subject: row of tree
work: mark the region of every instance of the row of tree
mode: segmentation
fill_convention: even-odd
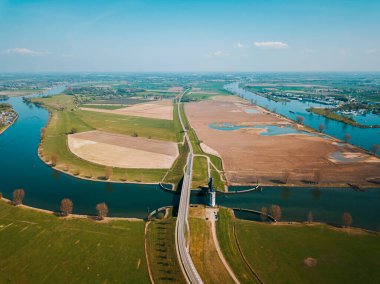
[[[73,203],[70,199],[66,198],[65,198],[61,200],[60,208],[61,216],[65,217],[71,214],[73,210]],[[25,191],[22,189],[16,189],[13,193],[13,197],[12,204],[16,206],[21,205],[25,196]],[[108,211],[108,206],[104,202],[96,205],[97,216],[99,220],[103,220],[108,215],[109,209]]]
[[[268,211],[268,208],[264,206],[261,209],[261,218],[263,222],[267,221],[268,215],[268,214],[272,216],[276,221],[280,221],[282,214],[281,207],[278,205],[271,205]],[[342,221],[343,227],[347,228],[351,226],[352,222],[352,217],[350,213],[346,212],[342,214]],[[313,215],[312,211],[309,211],[307,218],[308,222],[311,223],[313,222]]]
[[[376,155],[377,153],[380,149],[380,145],[376,144],[374,144],[371,149],[372,153]],[[352,138],[350,134],[348,133],[346,133],[343,138],[346,143],[348,143],[351,139]],[[297,115],[297,121],[299,124],[303,124],[304,122],[304,117],[299,115],[298,117]],[[323,124],[320,124],[318,128],[319,132],[322,133],[326,128],[327,127]]]

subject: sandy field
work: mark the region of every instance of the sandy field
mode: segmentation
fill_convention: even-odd
[[[264,130],[248,128],[227,131],[211,129],[208,124],[229,123],[236,125],[292,125],[298,129],[305,130],[302,126],[296,124],[291,121],[261,109],[236,96],[219,96],[207,101],[189,103],[184,106],[191,125],[195,130],[199,138],[206,146],[201,147],[205,149],[210,148],[219,153],[223,160],[226,177],[230,185],[247,184],[253,184],[258,181],[263,184],[285,184],[303,186],[317,181],[319,185],[332,186],[341,186],[350,183],[367,186],[376,186],[366,180],[380,177],[380,159],[373,156],[358,148],[343,143],[339,143],[335,140],[301,134],[289,134],[270,136],[259,135]],[[253,110],[248,114],[247,109]]]
[[[95,163],[107,166],[125,168],[138,168],[157,169],[170,168],[179,154],[177,143],[139,137],[135,137],[98,131],[89,131],[80,133],[68,135],[68,145],[70,150],[77,156],[85,160]]]
[[[112,110],[103,109],[87,108],[84,107],[79,109],[88,111],[108,113],[123,115],[132,116],[161,119],[173,120],[173,105],[171,100],[162,100],[160,101],[155,101],[146,103],[142,103],[133,105],[123,108]]]

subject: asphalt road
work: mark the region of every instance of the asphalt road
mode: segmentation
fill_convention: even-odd
[[[180,103],[182,97],[186,90],[180,97],[178,101],[178,111],[182,128],[183,129],[186,141],[189,147],[189,154],[187,160],[187,164],[186,169],[183,180],[180,201],[177,218],[176,225],[175,234],[176,248],[179,261],[181,268],[188,283],[203,283],[201,278],[194,265],[187,247],[186,244],[186,231],[188,219],[188,214],[190,202],[191,185],[192,173],[193,153],[193,149],[181,116]]]

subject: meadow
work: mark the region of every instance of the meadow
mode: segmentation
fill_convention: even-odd
[[[277,225],[234,219],[228,209],[220,209],[219,220],[217,224],[217,232],[220,245],[227,260],[243,284],[257,282],[257,276],[263,283],[378,283],[380,279],[380,260],[378,256],[380,249],[380,234],[356,229],[342,229],[323,224],[275,224]]]
[[[118,220],[102,223],[87,219],[65,219],[52,215],[28,209],[11,206],[0,200],[0,256],[0,283],[111,283],[115,282],[124,283],[149,283],[149,278],[144,250],[144,221],[136,221]]]

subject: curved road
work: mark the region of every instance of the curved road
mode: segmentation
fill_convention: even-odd
[[[185,90],[181,95],[178,100],[178,113],[183,131],[185,136],[186,142],[189,147],[189,154],[187,160],[186,171],[184,175],[179,206],[176,224],[175,235],[176,249],[180,264],[185,277],[188,283],[203,283],[203,282],[193,263],[188,249],[186,245],[186,231],[188,219],[188,214],[190,201],[191,185],[192,173],[193,153],[193,149],[185,127],[182,118],[181,113],[180,104],[182,97],[186,92]]]

